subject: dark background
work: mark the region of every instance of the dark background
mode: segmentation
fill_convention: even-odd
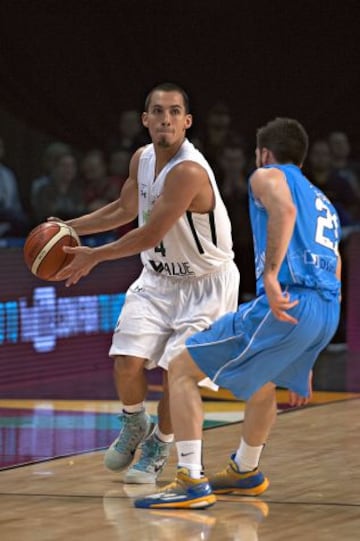
[[[360,160],[359,110],[360,80],[360,0],[272,0],[264,2],[243,0],[232,2],[228,0],[85,0],[0,0],[0,136],[5,137],[6,161],[18,176],[23,191],[41,170],[41,154],[47,143],[55,139],[67,142],[80,151],[103,146],[115,128],[120,112],[129,108],[142,109],[145,95],[157,82],[172,81],[184,86],[190,95],[196,130],[201,130],[208,110],[219,99],[231,108],[235,128],[244,135],[252,153],[255,143],[255,129],[275,116],[286,115],[298,118],[305,126],[312,138],[327,135],[332,129],[348,132],[355,159]],[[323,378],[337,378],[336,388],[342,388],[345,375],[343,358],[335,357],[342,369],[323,370]],[[359,376],[351,372],[352,386],[359,386]],[[326,380],[325,388],[334,388],[333,383]]]
[[[326,135],[332,128],[348,132],[355,152],[359,149],[359,114],[358,110],[360,43],[360,2],[356,0],[333,1],[329,0],[273,0],[269,2],[214,0],[173,1],[155,0],[75,0],[71,2],[55,0],[0,0],[0,107],[40,132],[71,143],[81,149],[100,146],[115,127],[119,112],[127,108],[142,108],[145,93],[156,83],[168,80],[182,84],[189,92],[196,117],[195,128],[202,122],[208,108],[221,98],[231,109],[236,127],[253,144],[256,127],[275,116],[286,115],[297,117],[313,136]]]

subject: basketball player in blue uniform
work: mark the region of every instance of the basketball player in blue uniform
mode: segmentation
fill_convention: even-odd
[[[323,193],[302,174],[301,169],[308,147],[308,137],[303,127],[295,119],[277,118],[258,130],[257,135],[256,161],[257,168],[249,180],[249,201],[254,243],[257,285],[257,298],[240,306],[237,312],[224,315],[206,330],[195,334],[186,341],[187,349],[170,362],[169,374],[171,415],[178,454],[178,468],[175,481],[160,492],[135,500],[135,506],[144,508],[159,507],[208,507],[215,502],[217,493],[235,493],[252,496],[260,494],[267,489],[269,482],[258,468],[261,453],[276,417],[276,386],[288,388],[295,398],[297,404],[305,403],[311,391],[310,374],[317,357],[330,341],[337,327],[339,318],[341,261],[337,250],[340,234],[339,219],[333,206]],[[207,375],[215,385],[228,389],[238,398],[246,400],[245,418],[239,447],[231,456],[227,468],[208,479],[203,474],[201,461],[202,405],[197,383]]]

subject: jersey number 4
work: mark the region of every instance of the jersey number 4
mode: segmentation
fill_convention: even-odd
[[[324,200],[317,196],[315,203],[316,209],[320,212],[324,212],[324,215],[318,216],[316,229],[315,240],[317,243],[334,251],[337,256],[338,254],[339,230],[338,218],[336,213],[332,214],[331,210]],[[330,239],[328,231],[333,231],[333,236],[335,240]]]
[[[162,253],[161,254],[164,258],[166,254],[166,250],[165,247],[163,243],[163,241],[161,241],[159,245],[154,248],[154,251],[158,253]]]

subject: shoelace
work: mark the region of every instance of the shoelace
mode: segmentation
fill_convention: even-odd
[[[136,443],[138,438],[137,432],[138,426],[135,424],[131,423],[126,420],[125,421],[126,417],[120,416],[122,421],[122,425],[119,438],[115,445],[115,449],[119,451],[127,450],[127,446],[131,445],[135,445],[135,441]],[[122,440],[121,435],[122,431],[126,428],[129,430],[130,434],[128,432],[128,437]]]

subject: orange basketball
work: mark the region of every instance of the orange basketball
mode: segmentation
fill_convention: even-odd
[[[81,244],[78,236],[73,228],[61,222],[44,222],[33,229],[29,234],[26,239],[24,247],[24,259],[27,266],[32,273],[39,278],[48,281],[56,281],[55,275],[63,268],[70,263],[74,256],[63,251],[63,246],[77,246]]]

